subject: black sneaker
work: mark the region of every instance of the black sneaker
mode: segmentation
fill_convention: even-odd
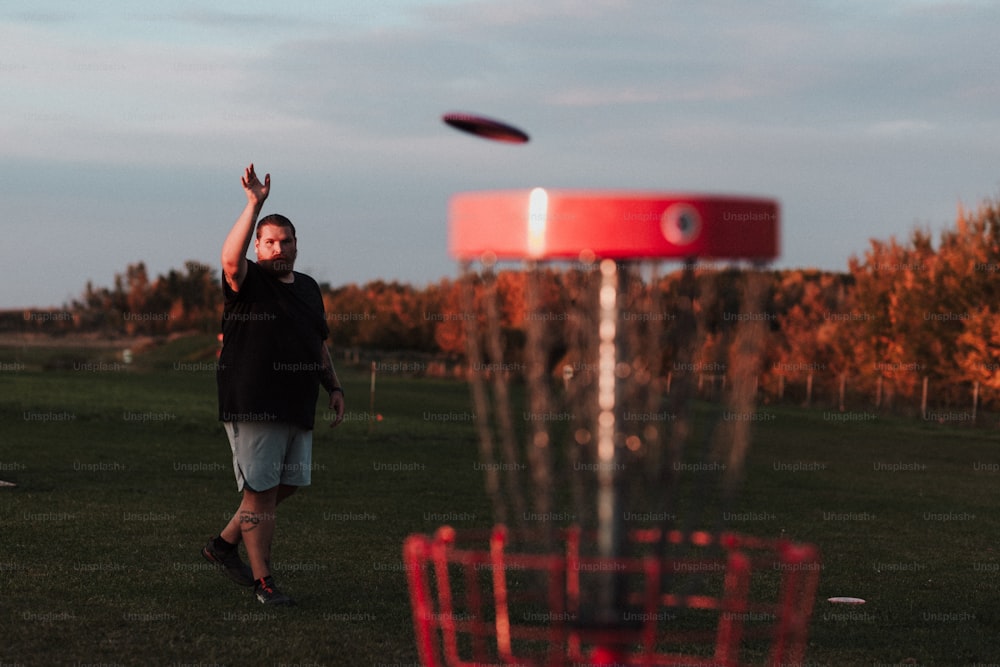
[[[214,544],[214,540],[210,539],[206,545],[201,551],[202,556],[209,562],[216,565],[237,584],[248,587],[255,585],[251,568],[241,560],[237,547],[227,552],[217,549]]]
[[[255,596],[260,603],[267,605],[295,605],[294,601],[275,587],[272,576],[268,576],[254,581],[255,589]]]

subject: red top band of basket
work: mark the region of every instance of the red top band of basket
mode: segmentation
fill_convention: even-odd
[[[583,255],[592,259],[669,258],[685,259],[698,258],[768,260],[778,257],[780,209],[777,201],[761,198],[674,193],[615,191],[570,191],[539,189],[462,193],[452,196],[449,206],[449,252],[459,260],[477,260],[494,255],[497,259],[548,259],[577,260]]]

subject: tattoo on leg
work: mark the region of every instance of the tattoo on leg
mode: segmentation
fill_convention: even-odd
[[[241,511],[239,515],[239,520],[241,531],[247,532],[253,530],[259,525],[261,518],[258,514],[246,511]]]
[[[274,521],[276,514],[272,512],[253,512],[246,510],[240,510],[238,516],[238,521],[242,532],[253,530],[261,523],[269,520]]]

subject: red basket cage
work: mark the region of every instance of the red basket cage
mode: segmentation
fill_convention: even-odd
[[[456,531],[446,525],[431,536],[416,533],[405,540],[403,552],[408,579],[418,651],[424,667],[522,667],[683,665],[731,667],[746,664],[793,665],[802,663],[820,568],[818,549],[811,545],[725,533],[637,530],[629,534],[629,557],[611,558],[591,556],[592,545],[577,527],[559,531],[554,540],[512,535],[503,525],[488,531]],[[593,588],[613,581],[621,602],[612,617],[594,613]]]

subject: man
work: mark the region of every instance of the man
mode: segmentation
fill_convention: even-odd
[[[263,604],[294,604],[275,585],[269,566],[277,505],[311,480],[312,433],[320,383],[329,393],[329,407],[335,416],[331,428],[343,421],[344,395],[325,341],[329,335],[320,288],[312,278],[293,269],[297,254],[295,228],[285,216],[273,214],[256,221],[270,190],[269,173],[261,183],[252,164],[245,169],[242,183],[248,202],[224,241],[221,255],[225,301],[222,326],[223,340],[217,376],[220,418],[229,437],[238,489],[242,492],[242,503],[225,528],[202,549],[203,557],[217,565],[237,583],[254,588],[256,598]],[[246,254],[256,226],[255,247],[257,262],[248,261]],[[239,558],[238,543],[244,543],[250,567]]]

